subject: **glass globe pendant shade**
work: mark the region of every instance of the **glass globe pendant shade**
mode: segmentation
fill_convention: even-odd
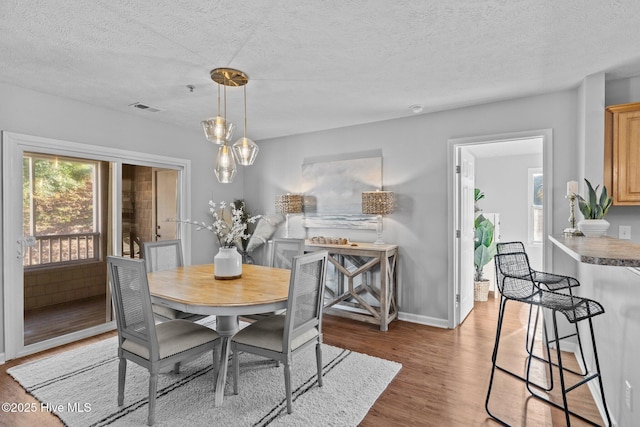
[[[239,163],[244,166],[248,166],[253,164],[257,156],[259,149],[258,145],[253,141],[247,137],[243,137],[237,140],[233,145],[233,151],[236,158]]]
[[[237,171],[236,165],[232,151],[227,144],[221,144],[218,150],[215,166],[215,175],[220,183],[232,183],[234,177]]]
[[[231,139],[235,130],[235,124],[227,121],[219,115],[213,118],[210,118],[201,122],[206,138],[210,141],[217,144],[223,144]]]

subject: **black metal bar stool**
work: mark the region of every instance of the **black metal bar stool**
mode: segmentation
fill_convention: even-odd
[[[573,295],[572,288],[580,286],[579,281],[573,277],[538,271],[531,269],[533,280],[540,286],[554,292],[562,291],[566,291],[569,295]],[[504,242],[496,244],[496,249],[498,254],[518,253],[518,252],[527,253],[523,243],[518,241],[512,242]],[[559,338],[559,340],[567,339],[576,336],[583,368],[586,369],[587,364],[585,359],[581,339],[575,323],[575,332]],[[547,348],[547,354],[549,354],[548,335],[545,324],[543,331]],[[526,343],[525,345],[528,351],[529,345],[529,328],[527,328]],[[529,325],[531,321],[533,306],[529,306]],[[530,355],[539,360],[546,360],[529,352]],[[584,375],[587,371],[581,372],[570,371],[578,375]],[[553,383],[552,373],[550,376],[551,388]],[[537,323],[539,313],[536,313],[536,321]],[[548,363],[553,363],[549,359]]]
[[[496,369],[524,381],[528,390],[532,396],[561,409],[565,412],[567,426],[570,426],[570,414],[592,425],[598,425],[581,415],[569,410],[567,400],[567,393],[593,380],[597,380],[608,425],[612,425],[606,402],[602,383],[594,333],[593,329],[592,318],[605,312],[603,308],[598,302],[586,298],[549,291],[541,289],[535,280],[533,271],[530,267],[527,255],[523,252],[497,254],[495,258],[497,285],[501,295],[500,309],[492,360],[492,367],[485,405],[486,412],[497,421],[504,425],[508,424],[490,412],[489,406],[490,398]],[[559,374],[563,404],[560,405],[534,392],[531,387],[543,390],[549,390],[529,381],[532,357],[528,356],[526,373],[524,377],[498,365],[497,361],[505,304],[510,300],[521,302],[537,308],[545,308],[550,310],[552,314],[554,335],[550,342],[555,342],[557,354],[557,365]],[[588,320],[593,347],[595,370],[585,375],[579,375],[583,378],[575,384],[568,385],[564,375],[567,370],[563,365],[559,342],[563,337],[558,337],[557,318],[558,313],[564,315],[570,323],[576,324],[581,321]],[[529,346],[528,352],[533,352],[534,338]],[[533,336],[535,336],[537,322],[535,322]]]

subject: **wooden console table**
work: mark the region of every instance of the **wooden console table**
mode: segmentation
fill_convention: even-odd
[[[398,246],[389,244],[377,245],[370,243],[351,243],[343,245],[313,243],[307,239],[304,251],[328,250],[329,260],[336,268],[336,285],[334,289],[327,287],[328,296],[325,302],[325,313],[354,319],[370,323],[379,324],[381,331],[388,331],[388,324],[398,316],[397,292],[397,273],[396,269],[398,252]],[[379,276],[379,280],[374,280],[376,272]]]

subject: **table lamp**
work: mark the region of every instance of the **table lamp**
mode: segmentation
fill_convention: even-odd
[[[376,229],[377,233],[377,238],[374,244],[379,245],[385,244],[381,237],[382,233],[382,215],[384,215],[392,213],[394,209],[394,193],[390,191],[383,191],[378,190],[374,191],[362,192],[362,214],[372,214],[377,216],[377,225]]]
[[[290,214],[303,213],[303,200],[301,195],[289,194],[284,195],[276,196],[275,205],[276,209],[276,213],[280,213],[285,214],[285,238],[289,238],[289,218]]]

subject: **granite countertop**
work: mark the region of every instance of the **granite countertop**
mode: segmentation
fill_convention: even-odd
[[[628,240],[623,240],[606,236],[601,237],[568,236],[558,235],[549,236],[550,241],[578,261],[590,264],[611,266],[634,267],[640,267],[640,245],[633,243]]]

